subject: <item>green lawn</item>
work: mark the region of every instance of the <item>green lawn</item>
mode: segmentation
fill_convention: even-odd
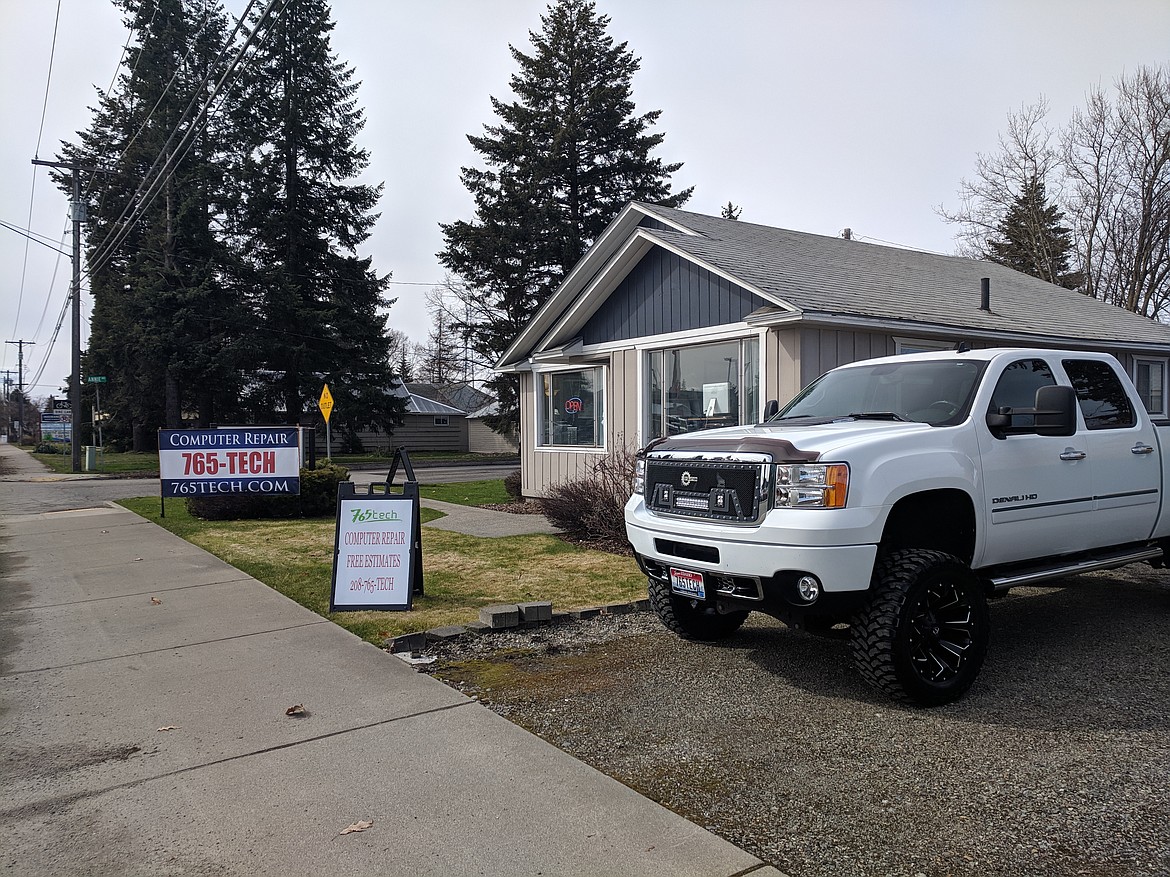
[[[124,476],[151,477],[157,478],[159,474],[158,453],[112,452],[105,452],[98,455],[96,473]],[[51,454],[33,453],[33,457],[49,466],[53,471],[66,474],[72,473],[72,455],[67,445],[64,453]],[[81,460],[84,469],[85,457],[83,452]]]
[[[160,519],[158,497],[123,500],[122,505],[212,553],[306,607],[379,646],[387,637],[476,620],[479,608],[490,604],[550,600],[558,611],[640,599],[644,594],[644,579],[631,558],[577,548],[553,536],[533,535],[499,538],[474,537],[424,526],[442,513],[422,508],[424,595],[415,599],[412,611],[384,612],[379,611],[329,612],[335,519],[242,521],[202,521],[187,514],[184,502],[168,500],[165,519]],[[460,485],[443,485],[452,490]]]
[[[158,453],[115,452],[107,451],[99,455],[96,473],[101,474],[157,478],[159,474]],[[475,461],[489,463],[511,458],[503,455],[481,454],[462,454],[450,452],[420,452],[411,454],[412,462],[430,461],[447,462]],[[369,455],[335,455],[331,460],[336,464],[348,467],[368,466],[389,467],[392,458],[387,456]],[[50,454],[32,453],[33,457],[49,466],[55,472],[65,474],[72,473],[72,460],[70,448],[65,444],[63,453]],[[479,502],[506,502],[508,497],[483,499]],[[432,498],[455,502],[460,500],[437,496]],[[85,460],[83,452],[82,459],[83,470]]]

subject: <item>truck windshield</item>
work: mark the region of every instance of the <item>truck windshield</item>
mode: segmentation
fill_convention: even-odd
[[[941,426],[955,425],[966,419],[986,363],[976,360],[933,360],[889,362],[852,366],[826,373],[807,387],[769,422],[789,421],[822,422],[848,418],[902,420]]]

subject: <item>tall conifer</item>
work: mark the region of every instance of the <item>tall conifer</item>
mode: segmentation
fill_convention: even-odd
[[[477,351],[487,364],[493,363],[620,209],[632,200],[680,207],[690,196],[691,188],[672,194],[670,178],[682,165],[651,156],[665,136],[651,131],[662,111],[635,114],[631,81],[641,64],[624,42],[617,45],[607,31],[611,21],[588,0],[556,0],[541,19],[541,32],[530,32],[532,54],[509,47],[519,69],[509,80],[515,100],[490,99],[498,121],[468,139],[485,166],[461,168],[461,180],[475,200],[475,219],[441,225],[446,247],[438,255],[442,264],[460,279],[472,317],[469,326]],[[515,428],[517,403],[513,381],[505,376],[490,381],[501,402],[501,417],[495,426],[504,431]]]
[[[213,230],[224,195],[221,130],[198,115],[213,82],[223,70],[225,21],[215,0],[116,1],[133,36],[121,72],[110,94],[100,93],[92,125],[62,151],[69,160],[110,171],[96,174],[88,186],[87,266],[94,303],[86,370],[108,377],[104,406],[114,414],[105,435],[145,450],[159,426],[178,427],[187,415],[205,423],[233,410],[238,393],[239,306],[230,289],[230,258]]]
[[[997,228],[998,235],[987,239],[987,253],[989,260],[1072,290],[1080,284],[1081,275],[1070,268],[1073,246],[1071,232],[1063,223],[1064,215],[1055,204],[1048,204],[1044,182],[1032,176],[1009,208]]]
[[[271,19],[254,22],[265,31],[247,71],[248,81],[236,91],[230,116],[241,145],[236,158],[240,197],[229,223],[230,237],[245,266],[247,293],[257,319],[257,365],[249,401],[257,416],[280,417],[293,424],[314,407],[325,381],[336,401],[332,423],[351,430],[370,422],[387,430],[400,420],[402,401],[386,395],[393,374],[385,332],[388,277],[378,275],[357,249],[369,237],[381,188],[352,182],[368,165],[368,153],[354,143],[365,122],[352,67],[339,60],[330,45],[331,11],[326,0],[284,0],[273,6]]]

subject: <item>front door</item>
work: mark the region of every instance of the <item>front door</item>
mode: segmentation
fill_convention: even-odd
[[[1090,459],[1078,446],[1082,433],[1069,437],[1018,435],[996,438],[984,424],[978,425],[981,460],[983,520],[991,523],[985,530],[982,555],[976,559],[976,566],[990,566],[1038,557],[1072,553],[1084,549],[1091,530],[1095,504]],[[1056,384],[1051,364],[1040,358],[1026,357],[1008,364],[997,380],[989,410],[1034,408],[1036,388]]]

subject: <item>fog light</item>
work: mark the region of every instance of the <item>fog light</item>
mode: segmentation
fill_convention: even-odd
[[[807,603],[811,603],[818,599],[821,591],[821,587],[820,583],[816,577],[809,575],[804,575],[798,579],[796,585],[798,594],[800,599]]]

